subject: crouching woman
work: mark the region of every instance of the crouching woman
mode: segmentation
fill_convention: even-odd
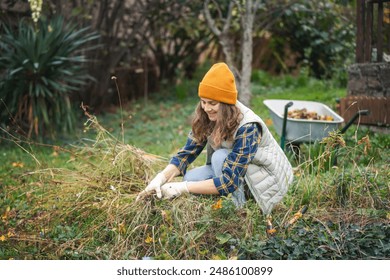
[[[261,118],[237,100],[237,92],[234,75],[225,63],[218,63],[213,65],[205,75],[199,85],[198,93],[200,101],[196,108],[191,130],[186,143],[171,160],[164,170],[160,172],[138,196],[137,200],[147,193],[155,192],[159,198],[174,198],[184,193],[203,194],[212,194],[225,196],[231,193],[233,201],[237,207],[241,207],[246,201],[246,193],[250,193],[259,205],[264,214],[270,214],[273,208],[285,195],[293,179],[292,167],[284,153],[277,143]],[[187,167],[197,158],[204,148],[208,149],[206,164],[187,171]],[[175,176],[183,176],[183,182],[171,182]]]

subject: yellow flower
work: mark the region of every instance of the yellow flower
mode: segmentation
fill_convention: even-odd
[[[22,168],[24,167],[24,164],[21,162],[13,162],[12,165],[13,167],[17,167]]]
[[[221,209],[222,207],[222,199],[219,199],[216,203],[211,206],[213,210]]]
[[[0,237],[0,241],[4,242],[7,238],[3,235]]]
[[[146,239],[145,238],[145,243],[149,244],[155,241],[154,240],[152,237],[150,237],[149,233]]]
[[[273,229],[267,229],[266,233],[267,231],[267,234],[272,235],[274,235],[276,233],[276,229],[272,228]]]

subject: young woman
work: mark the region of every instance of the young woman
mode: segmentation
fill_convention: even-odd
[[[198,93],[200,101],[195,111],[195,115],[192,122],[192,130],[189,134],[186,144],[171,160],[164,170],[157,175],[144,190],[138,195],[137,199],[148,193],[156,192],[158,198],[174,198],[184,193],[226,195],[232,192],[232,200],[238,208],[246,202],[244,190],[249,190],[262,210],[264,214],[269,214],[275,205],[283,198],[293,178],[292,168],[284,153],[277,143],[260,117],[237,100],[237,93],[234,76],[225,63],[217,63],[212,66],[200,83]],[[206,165],[187,171],[187,166],[193,162],[206,146],[207,148],[207,158]],[[173,178],[181,175],[185,176],[183,182],[171,182]]]

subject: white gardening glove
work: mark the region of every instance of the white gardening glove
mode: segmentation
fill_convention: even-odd
[[[141,197],[154,191],[156,192],[158,198],[162,198],[161,187],[167,180],[165,176],[162,172],[159,172],[155,177],[147,186],[143,191],[139,193],[136,199],[136,201],[140,199]]]
[[[164,199],[172,199],[179,196],[184,193],[189,193],[189,192],[186,181],[182,182],[175,182],[164,184],[161,188],[162,194]]]

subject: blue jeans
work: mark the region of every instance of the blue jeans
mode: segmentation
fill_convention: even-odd
[[[217,149],[213,154],[211,158],[211,164],[198,167],[188,171],[184,176],[183,181],[201,181],[221,176],[224,162],[230,151],[226,149]],[[237,190],[232,193],[232,199],[237,208],[241,208],[246,201],[244,191],[244,187],[241,183]]]

